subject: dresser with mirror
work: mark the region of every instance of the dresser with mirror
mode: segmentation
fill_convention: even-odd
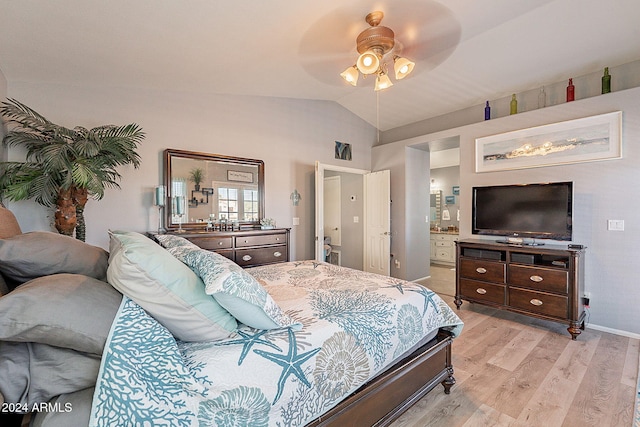
[[[244,267],[248,267],[289,261],[289,228],[262,228],[260,222],[264,217],[264,162],[260,160],[173,149],[165,149],[164,154],[164,216],[165,232],[178,234],[204,249],[215,251]]]

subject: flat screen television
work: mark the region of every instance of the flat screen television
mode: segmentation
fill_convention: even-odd
[[[503,236],[505,242],[521,242],[526,243],[526,239],[534,239],[530,244],[536,244],[535,239],[548,239],[564,241],[571,241],[572,234],[573,182],[554,182],[546,183],[473,187],[472,223],[472,233],[479,235]]]

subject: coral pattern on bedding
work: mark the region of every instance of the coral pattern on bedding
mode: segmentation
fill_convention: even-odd
[[[287,315],[303,325],[301,331],[290,328],[262,330],[242,326],[233,337],[211,342],[183,342],[177,340],[133,301],[125,299],[115,320],[103,359],[94,397],[90,426],[170,425],[175,426],[297,426],[304,425],[326,412],[382,370],[431,331],[444,326],[458,336],[463,324],[449,306],[434,293],[418,284],[312,261],[268,265],[246,270],[261,283]]]

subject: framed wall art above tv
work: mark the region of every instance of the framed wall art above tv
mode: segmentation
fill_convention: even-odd
[[[622,158],[622,111],[609,113],[503,133],[479,138],[475,140],[476,156],[476,173],[539,167],[593,161],[617,159]]]

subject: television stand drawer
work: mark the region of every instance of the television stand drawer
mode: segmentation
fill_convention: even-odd
[[[567,318],[568,300],[567,296],[562,296],[516,288],[509,288],[509,306],[515,308],[530,312],[553,317],[563,319]]]
[[[461,259],[459,268],[461,277],[488,282],[499,283],[505,283],[506,271],[506,264],[502,262],[473,259]]]
[[[505,305],[506,286],[465,279],[460,279],[460,292],[463,298],[491,303],[501,305]]]
[[[559,270],[531,267],[516,265],[509,265],[508,270],[508,281],[510,285],[520,286],[542,291],[546,291],[560,293],[566,295],[568,291],[568,271],[564,270]]]

